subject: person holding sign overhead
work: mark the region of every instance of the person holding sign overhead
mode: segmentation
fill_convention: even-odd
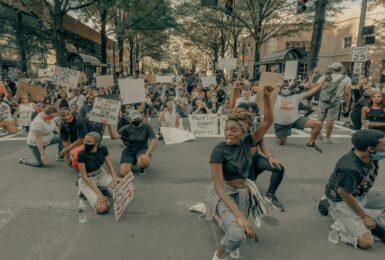
[[[121,139],[126,147],[122,152],[120,164],[120,174],[123,178],[131,172],[132,172],[133,166],[137,164],[140,168],[139,175],[145,175],[146,171],[145,169],[149,167],[150,163],[151,155],[154,150],[157,143],[157,139],[155,135],[154,131],[150,125],[144,122],[143,124],[142,115],[139,111],[135,110],[130,113],[131,124],[123,126],[118,132],[115,132],[111,125],[108,125],[108,129],[112,140]]]

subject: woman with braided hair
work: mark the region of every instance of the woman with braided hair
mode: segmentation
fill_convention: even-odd
[[[252,165],[252,157],[249,149],[256,143],[260,141],[273,123],[274,119],[270,97],[273,88],[269,86],[264,88],[264,119],[257,130],[250,134],[245,134],[245,119],[247,119],[247,112],[240,111],[230,114],[225,126],[225,141],[221,142],[213,149],[210,161],[213,180],[205,199],[206,207],[206,218],[210,221],[215,219],[223,230],[225,234],[220,244],[214,254],[213,260],[220,259],[225,259],[226,255],[237,251],[245,238],[255,239],[256,235],[253,227],[260,227],[260,222],[258,216],[267,213],[267,208],[254,182],[248,179],[250,169]]]

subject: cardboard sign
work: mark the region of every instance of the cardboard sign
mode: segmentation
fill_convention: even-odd
[[[181,143],[191,140],[195,140],[196,138],[193,134],[187,131],[176,128],[164,127],[160,127],[160,129],[164,139],[166,145]]]
[[[80,75],[79,82],[80,84],[87,83],[88,79],[86,74],[83,72],[82,71]]]
[[[53,76],[53,69],[51,68],[47,69],[39,69],[38,72],[38,76],[39,80],[44,81],[51,81]]]
[[[223,136],[224,136],[224,131],[227,119],[228,119],[228,116],[226,115],[222,115],[219,120],[220,120],[219,123],[220,135]]]
[[[294,60],[296,61],[287,61],[285,62],[285,66],[284,79],[287,80],[292,80],[297,78],[298,66],[298,60]]]
[[[282,74],[278,73],[268,72],[262,72],[259,83],[258,87],[257,94],[256,102],[259,108],[259,111],[263,112],[264,107],[263,100],[264,91],[263,90],[265,86],[272,86],[274,89],[273,93],[271,93],[270,98],[273,107],[280,88],[280,86],[283,82],[283,79]]]
[[[161,76],[157,75],[156,78],[156,83],[173,83],[173,76]]]
[[[146,95],[145,87],[143,79],[119,79],[118,81],[119,85],[120,93],[122,101],[122,104],[128,104],[139,103],[145,101]]]
[[[150,74],[141,74],[139,77],[139,79],[144,79],[142,80],[146,81],[147,84],[152,84],[156,83],[156,75]]]
[[[21,126],[30,126],[31,124],[32,112],[28,111],[24,111],[26,112],[20,112],[18,120],[18,125]]]
[[[237,59],[235,58],[229,58],[225,59],[220,59],[218,62],[217,69],[227,69],[232,70],[236,69],[237,65]]]
[[[89,120],[92,121],[97,122],[101,122],[102,119],[106,119],[108,124],[113,125],[117,125],[118,121],[118,118],[121,106],[121,102],[119,101],[97,97],[96,96],[95,101],[95,102],[91,111],[89,115]]]
[[[120,183],[116,185],[116,186],[113,190],[113,200],[114,208],[115,220],[118,221],[122,214],[134,197],[133,177],[131,172],[131,174],[126,175],[123,179],[120,179]]]
[[[368,52],[369,48],[364,46],[360,46],[358,47],[354,47],[353,49],[352,58],[352,62],[363,62],[368,60]]]
[[[80,71],[70,69],[61,67],[54,67],[53,70],[52,83],[56,85],[69,87],[70,88],[77,88],[78,86],[80,75]]]
[[[201,137],[218,136],[218,118],[217,114],[190,114],[189,117],[190,126],[191,132],[194,136]]]
[[[35,86],[31,84],[19,81],[17,85],[17,90],[16,94],[17,98],[21,98],[24,96],[29,94],[30,95],[30,99],[35,102],[43,102],[45,97],[47,96],[47,92],[46,88],[42,87]]]
[[[96,87],[98,88],[113,87],[114,85],[113,75],[103,75],[101,76],[96,76]]]
[[[216,77],[214,76],[206,76],[201,78],[203,87],[209,87],[211,85],[215,85],[217,84],[216,79]]]

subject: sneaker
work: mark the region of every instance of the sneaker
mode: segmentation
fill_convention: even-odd
[[[321,132],[318,137],[319,140],[324,140],[325,138]]]
[[[337,144],[340,143],[336,140],[332,138],[325,138],[323,141],[324,144]]]
[[[22,156],[22,157],[18,159],[19,163],[24,164],[26,159],[28,158],[26,156]]]
[[[213,260],[225,260],[228,258],[225,257],[221,258],[217,256],[217,249],[214,253],[214,255],[212,259]]]
[[[140,176],[145,176],[147,173],[146,169],[142,168],[140,168],[139,173]]]
[[[267,202],[273,206],[273,208],[279,211],[283,212],[285,211],[284,206],[283,206],[275,195],[266,194],[266,196],[264,198]]]
[[[65,161],[64,157],[61,157],[58,155],[57,154],[56,161]]]
[[[230,257],[233,259],[239,259],[240,257],[240,252],[239,248],[234,251],[230,253]],[[222,237],[221,241],[221,245],[223,245],[223,241],[224,237]]]
[[[308,143],[305,145],[305,149],[306,148],[310,150],[312,150],[316,152],[322,153],[322,149],[320,149],[317,145],[313,143],[313,144]]]

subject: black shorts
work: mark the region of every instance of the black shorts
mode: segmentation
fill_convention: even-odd
[[[122,151],[122,153],[120,163],[121,164],[126,164],[124,163],[135,165],[137,162],[137,158],[142,155],[146,153],[147,151],[147,149],[144,149],[134,152],[127,150],[127,148]]]

